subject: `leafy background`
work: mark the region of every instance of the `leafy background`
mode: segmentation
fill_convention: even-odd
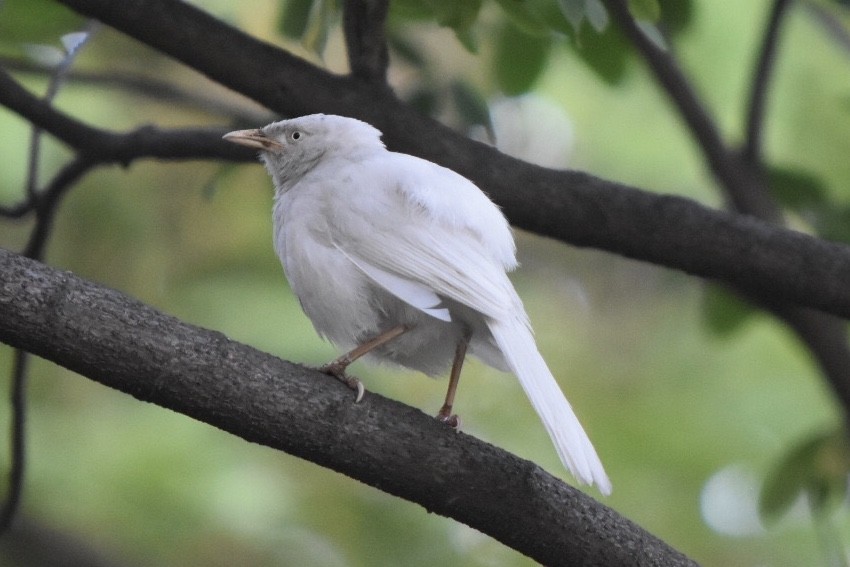
[[[850,536],[849,507],[828,505],[844,495],[846,475],[813,514],[796,490],[817,475],[817,454],[842,459],[846,448],[833,434],[842,416],[806,352],[783,327],[702,281],[593,250],[581,250],[520,232],[518,239],[521,268],[514,278],[534,324],[540,348],[583,420],[612,477],[615,490],[604,502],[706,565],[841,565],[836,555]],[[29,458],[24,515],[76,536],[126,563],[141,565],[529,565],[531,561],[472,530],[299,459],[249,444],[183,416],[136,401],[37,359],[30,388]],[[495,135],[503,150],[553,167],[569,167],[721,207],[723,201],[675,112],[612,26],[599,19],[598,2],[402,0],[392,3],[390,81],[401,96],[442,120],[485,140]],[[317,337],[288,289],[270,244],[270,182],[260,166],[145,162],[90,174],[67,198],[48,249],[47,262],[131,294],[165,311],[287,359],[319,365],[336,352]],[[850,112],[849,51],[821,26],[814,10],[830,10],[847,28],[848,16],[836,2],[801,3],[788,19],[768,112],[766,152],[777,192],[799,228],[843,240],[850,237],[850,162],[847,158]],[[272,119],[262,109],[105,27],[80,52],[71,78],[58,94],[57,106],[95,125],[123,130],[148,122],[164,125],[216,124],[258,125]],[[670,33],[678,56],[730,140],[739,140],[751,69],[770,1],[635,1],[631,7],[657,29]],[[467,431],[540,464],[570,481],[515,379],[473,362],[466,369],[457,404]],[[337,3],[327,0],[197,1],[193,3],[247,31],[338,72],[346,69]],[[0,53],[33,91],[44,92],[48,77],[28,66],[60,53],[60,35],[83,28],[84,21],[48,0],[7,0],[0,5]],[[23,120],[0,107],[0,203],[19,200],[26,175],[30,129]],[[354,370],[372,390],[435,413],[446,385],[408,372],[358,365]],[[22,249],[29,224],[0,223],[0,246]],[[39,168],[45,180],[69,154],[49,141]],[[142,77],[152,86],[153,97],[121,87],[123,76]],[[0,364],[11,365],[11,350],[0,345]],[[768,494],[766,515],[759,516],[759,494]],[[0,459],[8,465],[7,440],[2,436]],[[167,98],[162,83],[180,88]]]

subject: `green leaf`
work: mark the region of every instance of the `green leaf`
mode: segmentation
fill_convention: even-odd
[[[825,203],[810,211],[813,217],[812,222],[818,235],[827,240],[839,242],[850,243],[850,207],[831,203]]]
[[[334,21],[335,9],[335,4],[333,0],[315,0],[311,8],[308,19],[307,25],[301,38],[301,44],[307,49],[319,55],[323,54],[327,41],[331,27]]]
[[[394,0],[390,2],[389,11],[389,18],[392,20],[429,20],[433,18],[434,14],[428,2],[424,2],[421,0]]]
[[[530,3],[526,0],[496,0],[496,2],[502,9],[510,22],[520,30],[526,34],[540,37],[545,37],[549,35],[550,31],[550,27],[542,16],[530,7]]]
[[[496,83],[503,93],[509,96],[515,96],[528,91],[542,72],[551,49],[552,41],[549,37],[537,37],[522,33],[515,26],[507,24],[501,28],[496,45],[495,65]]]
[[[630,12],[635,19],[654,23],[659,21],[661,12],[661,7],[658,0],[629,0],[629,8]]]
[[[601,34],[589,29],[583,29],[578,35],[577,41],[571,42],[572,46],[583,61],[601,78],[609,85],[618,84],[624,77],[629,49],[628,44],[615,26],[608,26]]]
[[[469,53],[478,53],[478,43],[474,34],[473,34],[471,29],[455,29],[454,31],[458,40]]]
[[[676,34],[688,28],[693,20],[693,0],[659,0],[660,7],[659,12],[661,19],[657,24],[664,29],[667,34]]]
[[[738,330],[759,311],[722,286],[710,283],[705,286],[702,304],[702,319],[706,328],[713,334],[720,337],[727,337]]]
[[[292,39],[300,39],[305,33],[308,23],[311,9],[313,4],[313,0],[288,0],[280,14],[278,22],[278,29],[283,36]]]
[[[56,2],[48,0],[2,0],[0,4],[0,42],[15,45],[24,43],[47,44],[51,45],[58,42],[60,36],[71,31],[77,30],[82,26],[83,18]]]
[[[558,0],[558,6],[566,20],[570,23],[575,33],[578,33],[581,29],[581,24],[586,18],[596,32],[602,32],[607,28],[609,20],[607,10],[600,0]]]
[[[601,33],[607,28],[609,21],[607,10],[601,2],[600,0],[585,0],[585,14],[589,22],[597,33]]]
[[[426,61],[419,48],[411,42],[409,42],[407,37],[391,28],[388,29],[388,42],[390,47],[399,58],[407,63],[416,67],[421,68],[426,65]]]
[[[453,100],[458,113],[467,127],[474,125],[482,125],[491,131],[490,116],[489,109],[485,99],[471,86],[467,83],[462,81],[454,81],[451,86],[451,92]]]
[[[439,98],[435,92],[429,88],[423,87],[411,93],[407,99],[407,103],[413,108],[425,115],[434,116],[438,111],[440,106],[439,102]]]
[[[578,33],[585,16],[585,4],[584,0],[558,0],[558,6],[566,20],[569,22],[575,32]]]
[[[427,0],[427,4],[431,6],[435,18],[438,24],[442,26],[452,28],[458,34],[465,32],[470,28],[477,18],[481,8],[482,0]]]
[[[768,172],[768,178],[773,194],[782,205],[796,211],[820,206],[826,204],[827,198],[827,186],[816,174],[803,169],[780,166],[771,166]]]
[[[814,514],[822,514],[828,511],[833,503],[845,498],[847,493],[847,479],[850,472],[850,444],[843,427],[832,431],[818,433],[793,448],[783,457],[766,478],[759,497],[759,510],[762,517],[767,520],[775,520],[782,516],[801,495],[806,495]]]

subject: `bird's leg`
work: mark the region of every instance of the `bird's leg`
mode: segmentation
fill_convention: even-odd
[[[437,419],[457,429],[460,425],[460,418],[456,415],[452,414],[452,409],[461,371],[465,358],[471,334],[467,332],[458,343],[450,375],[449,382],[444,404],[438,412]]]
[[[352,389],[357,391],[357,395],[355,401],[357,403],[361,401],[365,392],[365,389],[361,381],[355,377],[349,376],[345,373],[346,368],[353,362],[377,348],[398,337],[409,329],[403,325],[398,325],[361,344],[349,352],[343,355],[319,368],[320,371],[335,377]]]

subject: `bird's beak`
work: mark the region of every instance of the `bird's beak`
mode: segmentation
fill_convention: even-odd
[[[284,147],[278,141],[265,135],[260,129],[249,129],[247,130],[241,130],[230,132],[224,135],[222,139],[241,145],[266,151],[273,149],[281,149]]]

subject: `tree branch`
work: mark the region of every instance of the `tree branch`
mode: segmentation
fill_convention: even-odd
[[[792,0],[774,0],[770,16],[765,31],[759,56],[753,77],[747,115],[746,139],[742,153],[745,160],[753,166],[760,167],[761,159],[763,120],[765,113],[767,89],[774,65],[778,43],[780,26],[784,15]]]
[[[125,559],[119,560],[111,554],[92,547],[91,537],[84,539],[82,535],[66,533],[40,523],[33,519],[24,517],[17,519],[8,536],[0,539],[0,554],[6,564],[33,567],[134,567],[139,564],[130,562]]]
[[[694,565],[690,560],[621,516],[530,463],[463,433],[459,433],[419,411],[368,392],[361,404],[354,404],[351,391],[324,374],[282,360],[230,340],[219,333],[191,326],[119,293],[4,250],[0,248],[0,341],[33,353],[115,389],[206,422],[249,441],[273,447],[340,472],[389,493],[422,505],[428,510],[464,522],[546,565]]]
[[[74,68],[67,75],[67,80],[72,83],[99,86],[162,102],[172,103],[226,118],[235,123],[242,124],[255,124],[271,122],[275,116],[246,102],[232,102],[221,97],[202,91],[191,91],[170,82],[139,74],[120,70],[97,71]],[[42,76],[51,74],[52,68],[29,60],[0,56],[0,66],[10,71]]]
[[[384,26],[389,6],[388,0],[345,0],[343,7],[343,23],[350,70],[353,77],[378,84],[386,85],[386,74],[389,60]]]
[[[107,0],[58,0],[186,63],[215,80],[286,115],[327,112],[359,117],[381,128],[390,147],[446,165],[473,180],[497,202],[516,226],[579,246],[590,246],[725,282],[754,295],[794,302],[848,317],[850,313],[850,275],[850,249],[786,230],[772,228],[756,221],[712,211],[685,199],[649,194],[579,172],[547,170],[503,155],[493,148],[468,139],[406,106],[385,90],[331,74],[226,25],[186,3],[170,0],[127,0],[118,4]],[[239,57],[218,57],[221,44]]]
[[[742,213],[756,216],[769,222],[775,222],[781,219],[781,211],[768,196],[768,192],[761,178],[742,160],[737,158],[725,145],[713,119],[672,56],[650,40],[638,26],[631,14],[625,0],[606,0],[606,5],[611,13],[613,19],[640,53],[675,106],[704,153],[710,169],[717,179],[727,189],[727,194],[736,210]]]
[[[0,509],[0,534],[7,533],[18,511],[23,491],[25,464],[26,389],[25,387],[29,354],[21,349],[15,349],[13,357],[13,366],[10,383],[11,418],[10,431],[10,464],[7,493]]]
[[[220,138],[227,129],[195,128],[163,130],[150,126],[141,127],[128,133],[116,133],[89,126],[59,111],[31,94],[18,83],[0,67],[0,103],[70,146],[87,159],[96,164],[118,163],[126,165],[139,158],[176,159],[210,159],[234,161],[256,161],[253,152],[233,148]]]

